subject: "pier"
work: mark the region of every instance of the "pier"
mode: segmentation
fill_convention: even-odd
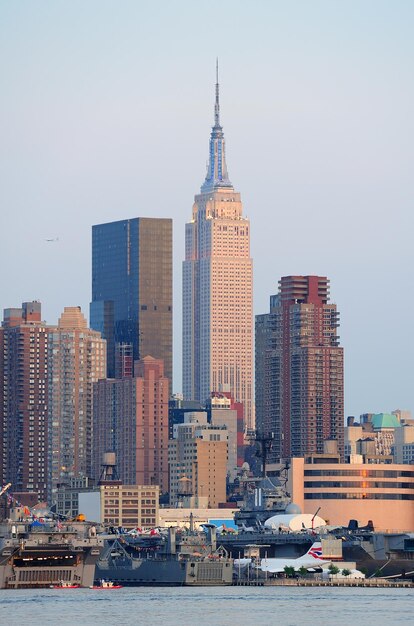
[[[348,587],[405,588],[414,588],[414,582],[410,580],[402,580],[390,581],[386,579],[377,578],[361,579],[352,579],[342,578],[329,580],[305,579],[273,578],[268,580],[260,579],[245,580],[247,579],[237,580],[233,581],[233,586],[252,586],[256,587],[279,586],[317,587]]]

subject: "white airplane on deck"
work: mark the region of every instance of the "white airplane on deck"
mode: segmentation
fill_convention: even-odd
[[[322,558],[322,547],[320,542],[315,542],[304,555],[296,559],[282,558],[265,558],[261,560],[260,568],[263,572],[272,573],[283,573],[286,566],[293,567],[297,571],[304,566],[309,571],[321,570],[325,566],[329,565],[332,561]]]

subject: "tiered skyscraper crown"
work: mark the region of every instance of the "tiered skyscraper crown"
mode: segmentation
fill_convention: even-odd
[[[225,145],[224,134],[220,122],[219,86],[218,77],[218,59],[216,65],[216,78],[215,95],[214,118],[214,125],[211,132],[209,150],[209,163],[205,181],[201,187],[201,193],[211,192],[221,188],[234,188],[228,177],[225,155]]]

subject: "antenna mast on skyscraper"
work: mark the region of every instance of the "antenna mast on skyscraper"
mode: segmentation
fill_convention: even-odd
[[[215,126],[218,127],[220,126],[220,116],[219,95],[219,90],[218,69],[218,56],[216,59],[216,88],[215,109]]]

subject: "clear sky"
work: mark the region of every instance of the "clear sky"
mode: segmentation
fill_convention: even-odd
[[[80,305],[87,316],[91,294],[91,224],[141,216],[174,218],[175,391],[181,391],[181,262],[184,256],[184,225],[191,217],[193,198],[204,179],[213,109],[216,55],[220,58],[221,117],[226,139],[229,174],[251,222],[256,314],[268,311],[269,296],[277,291],[278,278],[290,274],[321,274],[330,277],[332,297],[341,313],[340,339],[345,350],[345,414],[414,408],[413,360],[414,348],[413,214],[414,4],[411,0],[249,0],[194,1],[23,0],[0,2],[0,310],[33,299],[41,300],[44,320],[55,324],[64,306]]]

